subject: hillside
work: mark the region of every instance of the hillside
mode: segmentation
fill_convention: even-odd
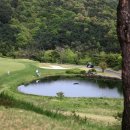
[[[117,1],[113,0],[55,0],[1,0],[0,3],[0,52],[4,55],[10,55],[16,51],[25,50],[34,50],[32,51],[39,50],[41,51],[46,50],[52,50],[58,47],[62,48],[69,47],[69,48],[79,52],[85,52],[90,50],[93,51],[118,52],[119,50],[119,46],[116,33],[116,11]]]

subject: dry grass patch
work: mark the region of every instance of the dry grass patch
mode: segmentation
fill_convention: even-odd
[[[85,119],[85,118],[90,120],[94,122],[96,121],[98,123],[109,124],[114,125],[115,124],[119,124],[120,122],[116,119],[114,118],[116,117],[110,116],[106,116],[94,114],[90,114],[77,112],[71,112],[67,111],[69,112],[65,111],[58,111],[59,113],[64,115],[67,116],[72,116],[70,115],[75,116],[79,116],[81,118]]]
[[[24,110],[13,108],[8,108],[8,109],[4,107],[1,106],[0,109],[0,117],[1,121],[0,126],[0,130],[72,130],[69,128],[66,127],[68,126],[65,126],[61,123],[55,120],[52,120],[52,119],[40,114],[38,114],[34,112]]]

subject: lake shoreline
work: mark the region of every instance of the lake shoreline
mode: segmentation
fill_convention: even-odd
[[[122,81],[122,79],[117,77],[108,76],[98,75],[85,75],[86,77],[93,78],[98,78],[103,79],[114,80],[118,80]]]

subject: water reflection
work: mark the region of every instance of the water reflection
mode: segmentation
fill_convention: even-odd
[[[118,92],[122,95],[122,90],[123,92],[122,86],[122,82],[118,80],[106,80],[108,79],[103,80],[99,79],[101,80],[97,79],[99,80],[95,79],[90,79],[91,82],[97,83],[99,87],[103,89],[103,88],[107,88],[112,89],[117,88]],[[89,80],[89,79],[88,78],[88,80]]]

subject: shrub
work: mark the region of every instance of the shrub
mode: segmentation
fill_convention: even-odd
[[[105,62],[101,62],[99,65],[102,70],[103,73],[107,67],[107,63]]]
[[[79,60],[79,64],[81,64],[85,65],[89,62],[92,61],[90,57],[86,56],[80,59]]]
[[[81,74],[85,74],[87,72],[85,70],[81,70],[80,73]]]
[[[109,67],[113,68],[117,66],[121,66],[122,59],[121,54],[115,54],[111,53],[106,56],[106,61]]]
[[[76,53],[71,50],[72,49],[66,48],[68,49],[63,49],[63,50],[60,54],[61,63],[68,63],[75,64],[76,63],[77,65],[78,61],[78,57]]]
[[[71,74],[85,74],[87,72],[85,70],[77,69],[79,68],[76,68],[72,69],[66,70],[66,73]]]
[[[93,68],[89,70],[88,69],[88,74],[94,74],[98,72]]]
[[[64,97],[64,93],[63,92],[60,92],[56,93],[58,98],[61,99],[65,98]]]
[[[59,63],[60,63],[60,55],[58,51],[56,50],[49,50],[45,51],[43,59],[44,59],[44,62]]]
[[[115,119],[119,120],[120,122],[122,118],[122,113],[118,112],[115,116],[114,114]]]

